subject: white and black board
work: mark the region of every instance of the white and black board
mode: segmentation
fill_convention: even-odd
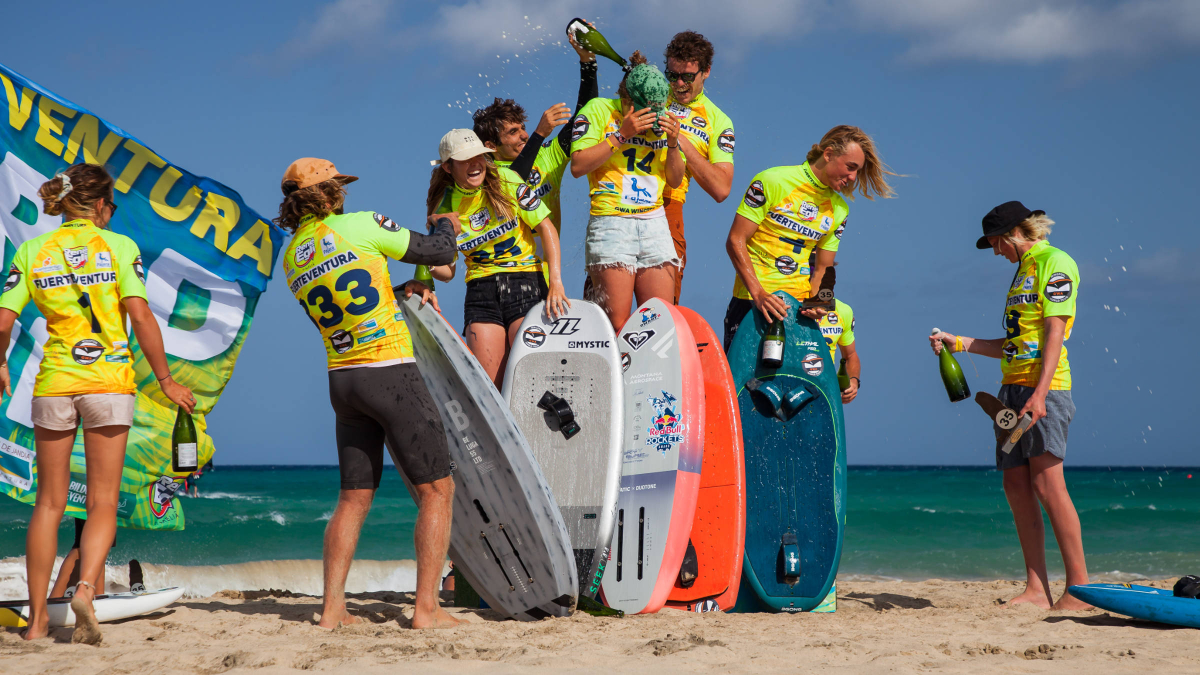
[[[114,621],[150,613],[168,606],[182,597],[185,589],[181,587],[171,587],[151,591],[131,592],[97,595],[92,602],[98,622]],[[0,626],[11,627],[23,627],[28,625],[30,611],[27,600],[0,602]],[[76,618],[70,604],[72,598],[67,597],[48,599],[48,618],[50,628],[74,626]]]
[[[546,313],[542,302],[528,312],[510,352],[504,379],[503,395],[540,466],[564,518],[575,557],[581,594],[596,597],[607,562],[614,529],[621,468],[623,426],[622,375],[616,338],[606,314],[594,303],[574,299],[565,315],[553,320]],[[539,406],[547,392],[564,400],[566,414]],[[579,429],[569,436],[561,427],[563,418],[571,417]]]
[[[420,297],[414,296],[403,301],[403,312],[411,337],[417,365],[443,420],[452,461],[455,490],[450,555],[460,573],[491,607],[516,619],[529,620],[568,615],[576,602],[578,581],[566,526],[536,460],[507,407],[484,370],[440,314],[430,304],[420,308]]]

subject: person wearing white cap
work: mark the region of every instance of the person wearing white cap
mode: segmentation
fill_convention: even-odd
[[[550,211],[531,187],[510,169],[495,166],[489,155],[495,151],[485,146],[472,129],[454,129],[444,135],[439,144],[440,161],[435,163],[427,197],[428,214],[456,213],[461,229],[456,248],[465,257],[467,290],[464,302],[464,335],[467,345],[499,389],[509,350],[525,315],[543,299],[551,319],[559,317],[569,306],[561,278],[560,249],[557,231],[550,219]],[[430,270],[434,278],[446,282],[455,276],[457,261]],[[541,237],[546,260],[541,260],[536,252],[535,233]],[[543,266],[548,266],[548,275],[543,276]]]

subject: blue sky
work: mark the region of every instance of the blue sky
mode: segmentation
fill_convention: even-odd
[[[685,211],[690,251],[682,302],[700,311],[719,332],[734,278],[723,244],[739,195],[758,170],[802,162],[805,150],[835,123],[857,124],[873,135],[885,160],[900,174],[897,199],[851,203],[850,223],[839,253],[838,297],[855,307],[865,386],[846,414],[851,464],[988,464],[993,453],[987,421],[973,403],[948,404],[925,338],[932,326],[972,336],[998,337],[1003,297],[1014,266],[973,247],[981,216],[994,205],[1014,198],[1047,211],[1058,223],[1050,241],[1073,256],[1081,268],[1078,317],[1069,347],[1078,412],[1072,426],[1068,464],[1195,465],[1196,445],[1190,425],[1199,362],[1188,338],[1200,329],[1191,309],[1200,298],[1200,242],[1195,213],[1200,5],[1191,0],[1007,0],[848,0],[838,3],[799,0],[669,3],[657,0],[597,4],[567,0],[549,10],[530,0],[478,0],[431,5],[380,0],[330,2],[89,3],[54,15],[28,4],[6,9],[1,62],[139,137],[170,161],[234,187],[264,216],[275,215],[281,171],[297,156],[320,156],[363,178],[351,187],[348,209],[379,211],[412,228],[422,227],[430,160],[444,131],[470,125],[469,112],[493,95],[514,96],[535,117],[553,102],[574,102],[578,70],[561,30],[572,16],[594,19],[620,53],[640,48],[655,62],[676,30],[697,29],[715,42],[717,56],[707,93],[734,120],[738,138],[733,194],[723,205],[694,190]],[[278,277],[263,298],[231,384],[209,420],[220,463],[336,463],[322,343]],[[569,294],[581,289],[587,182],[568,178],[564,193],[564,259]],[[998,361],[961,358],[973,390],[997,390]],[[439,287],[444,313],[461,328],[462,281]],[[620,70],[605,61],[600,70],[602,95],[619,80]],[[394,279],[408,278],[411,266],[394,264]]]

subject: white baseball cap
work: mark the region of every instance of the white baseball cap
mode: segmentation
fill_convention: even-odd
[[[441,139],[439,145],[439,151],[440,161],[430,163],[436,165],[451,159],[462,161],[470,159],[484,153],[494,153],[493,149],[487,148],[480,140],[474,131],[470,129],[453,129],[445,134]]]

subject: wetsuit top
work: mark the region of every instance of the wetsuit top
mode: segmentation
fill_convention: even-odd
[[[467,191],[454,184],[447,188],[435,213],[457,212],[460,216],[461,232],[457,239],[457,250],[463,253],[467,264],[466,282],[503,272],[540,271],[542,264],[535,251],[534,229],[549,216],[549,210],[528,185],[509,169],[498,168],[512,217],[502,219],[489,204],[482,188]]]
[[[33,396],[64,396],[103,393],[133,394],[136,390],[123,299],[130,297],[146,298],[143,267],[138,247],[129,237],[98,227],[90,219],[76,219],[64,223],[60,228],[25,242],[18,249],[13,259],[0,301],[0,306],[20,314],[31,299],[46,320],[48,336],[33,392]]]
[[[588,174],[591,204],[590,214],[594,216],[645,216],[661,209],[666,186],[666,163],[669,150],[665,130],[658,135],[651,128],[625,141],[602,165]],[[623,119],[621,99],[596,98],[586,104],[574,120],[572,152],[584,150],[600,143],[607,143],[606,138],[618,132]]]
[[[370,212],[356,212],[318,218],[312,215],[303,218],[283,255],[283,266],[288,286],[321,334],[325,344],[329,369],[413,362],[411,339],[393,291],[386,258],[424,264],[448,264],[452,259],[453,228],[448,224],[439,226],[430,236],[413,233],[381,214]],[[418,240],[425,255],[409,254],[416,246]]]
[[[692,103],[686,106],[674,101],[669,104],[667,111],[681,120],[681,136],[691,142],[701,154],[712,164],[725,163],[733,163],[735,137],[732,120],[712,103],[703,91]],[[685,202],[691,179],[691,172],[687,171],[679,188],[667,188],[666,197],[672,201]]]
[[[782,289],[800,300],[809,297],[811,269],[808,262],[814,248],[837,252],[849,209],[842,196],[820,183],[807,162],[798,166],[785,166],[768,169],[755,176],[737,210],[738,214],[758,224],[758,228],[747,243],[749,257],[758,280],[768,294]],[[752,299],[740,276],[735,279],[734,296],[743,299]]]
[[[838,363],[838,352],[839,346],[847,346],[854,343],[854,317],[852,308],[840,300],[835,298],[835,309],[820,319],[819,326],[829,349],[834,363]]]
[[[1042,240],[1032,246],[1022,257],[1006,298],[1003,320],[1006,341],[1003,346],[1004,356],[1001,360],[1003,378],[1002,383],[1036,387],[1042,372],[1042,349],[1044,341],[1044,317],[1064,315],[1067,319],[1064,343],[1051,385],[1050,390],[1070,390],[1072,381],[1065,342],[1071,335],[1076,309],[1076,293],[1080,280],[1079,272],[1075,261],[1067,254]]]

